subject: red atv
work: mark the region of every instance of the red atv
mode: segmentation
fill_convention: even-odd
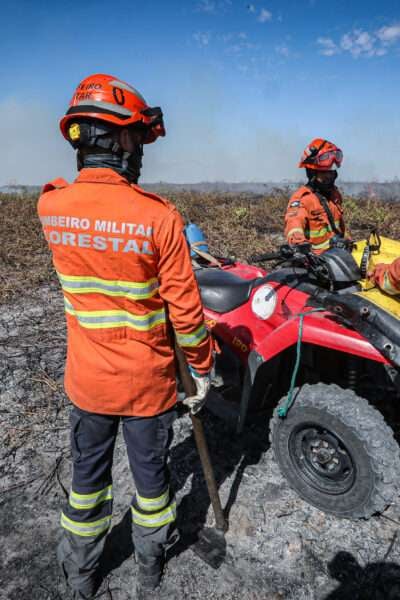
[[[208,402],[209,409],[223,418],[234,421],[240,433],[247,420],[273,410],[270,426],[270,439],[275,457],[284,476],[302,498],[323,511],[347,518],[366,518],[385,509],[393,500],[399,487],[400,471],[400,452],[392,430],[382,417],[392,418],[390,410],[400,397],[400,330],[398,318],[365,298],[358,282],[363,277],[351,253],[341,248],[333,248],[318,257],[306,245],[295,248],[283,245],[278,254],[255,257],[259,262],[274,259],[280,263],[269,273],[258,267],[226,260],[218,267],[197,263],[196,274],[205,308],[207,322],[220,347],[216,363],[215,391]]]

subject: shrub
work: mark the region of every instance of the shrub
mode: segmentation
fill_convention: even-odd
[[[175,204],[186,219],[195,222],[203,229],[213,253],[222,256],[234,256],[243,261],[252,254],[272,250],[284,242],[283,233],[283,221],[290,191],[277,189],[268,196],[245,194],[220,193],[216,194],[187,191],[163,192]],[[8,300],[17,295],[26,294],[39,285],[56,281],[50,257],[36,212],[37,197],[33,195],[24,195],[0,194],[0,208],[2,215],[0,222],[0,234],[2,242],[0,249],[0,301]],[[354,239],[364,238],[371,229],[377,226],[381,234],[398,239],[400,227],[400,202],[383,202],[376,199],[357,199],[345,197],[346,221]]]

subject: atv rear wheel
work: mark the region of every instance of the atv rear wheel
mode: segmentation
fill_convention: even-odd
[[[285,419],[278,416],[278,408],[286,402],[286,396],[281,400],[271,420],[271,442],[275,457],[285,478],[303,499],[325,512],[348,518],[368,518],[375,513],[382,512],[393,500],[397,492],[400,475],[400,449],[393,437],[393,433],[379,412],[351,390],[321,383],[313,385],[306,385],[294,391],[295,400]]]

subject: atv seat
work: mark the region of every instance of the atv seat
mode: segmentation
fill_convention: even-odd
[[[247,301],[254,286],[260,279],[245,280],[227,271],[216,269],[202,269],[195,272],[200,289],[201,296],[204,306],[217,313],[225,313],[233,310],[243,304]]]

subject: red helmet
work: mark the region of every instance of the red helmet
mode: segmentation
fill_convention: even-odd
[[[88,118],[103,121],[123,127],[135,124],[141,124],[146,126],[146,135],[143,143],[152,143],[160,136],[165,135],[162,111],[159,107],[152,108],[148,106],[141,94],[133,87],[113,76],[102,74],[94,74],[84,79],[78,86],[71,100],[68,110],[60,122],[61,133],[70,142],[69,127],[77,118]]]
[[[316,138],[306,147],[300,159],[299,168],[304,168],[318,170],[332,170],[340,167],[343,159],[343,153],[336,145],[326,140],[320,138]]]

